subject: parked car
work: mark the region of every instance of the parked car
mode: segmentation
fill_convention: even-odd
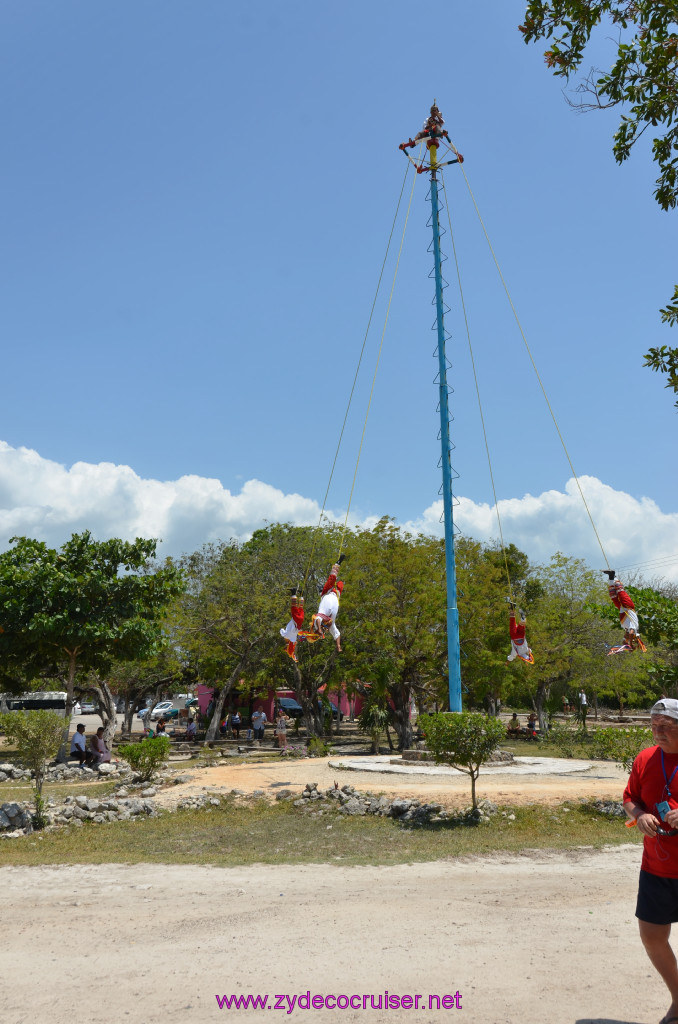
[[[286,716],[294,719],[303,717],[303,708],[297,701],[291,698],[278,698],[277,703]]]
[[[199,705],[198,697],[194,697],[186,701],[185,706],[187,709],[193,707],[198,711]]]
[[[179,714],[179,709],[175,708],[172,708],[163,715],[166,721],[170,721],[178,718]]]
[[[152,711],[150,717],[152,722],[162,717],[166,717],[169,711],[173,710],[174,705],[172,700],[168,700],[158,703]]]
[[[87,699],[80,701],[81,715],[96,714],[97,712],[97,708],[95,704],[92,700]]]
[[[329,709],[325,702],[319,700],[319,705],[324,706],[326,716],[329,717],[331,708],[332,717],[336,720],[338,716],[340,722],[344,717],[343,713],[339,712],[337,705],[333,702],[329,700]]]

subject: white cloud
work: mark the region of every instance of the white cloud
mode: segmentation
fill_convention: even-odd
[[[582,492],[611,567],[624,570],[627,577],[636,567],[648,580],[660,576],[678,583],[678,513],[664,513],[651,498],[644,497],[637,499],[624,492],[616,491],[593,476],[580,477]],[[603,555],[575,480],[570,478],[563,491],[549,490],[537,496],[530,495],[498,501],[505,544],[511,541],[528,554],[533,561],[546,562],[555,551],[582,558],[593,567],[604,567]],[[499,537],[496,507],[461,497],[454,511],[455,522],[463,533],[482,541],[490,541]],[[443,506],[440,499],[424,511],[420,518],[404,525],[411,531],[417,530],[442,536],[443,528],[440,522]]]
[[[69,468],[41,457],[37,452],[0,442],[0,548],[6,548],[12,535],[31,535],[57,547],[73,533],[88,529],[98,538],[113,536],[131,539],[137,536],[156,537],[162,540],[161,553],[176,554],[194,550],[206,541],[235,538],[244,539],[265,522],[290,522],[300,526],[317,523],[320,510],[316,502],[296,494],[288,494],[257,480],[248,480],[236,496],[223,487],[219,480],[191,475],[172,481],[142,479],[129,467],[107,463],[91,464],[80,462]]]
[[[297,494],[287,494],[258,480],[246,481],[235,495],[217,480],[191,475],[170,482],[140,478],[128,465],[76,463],[69,468],[41,457],[37,452],[0,442],[0,548],[6,548],[12,535],[31,535],[58,547],[74,532],[90,529],[96,537],[160,537],[160,553],[175,554],[194,550],[209,540],[245,539],[266,522],[289,522],[296,525],[316,525],[320,511],[317,502]],[[582,477],[581,485],[611,565],[619,569],[640,563],[646,576],[662,575],[678,582],[678,513],[664,513],[650,498],[636,498],[611,488],[594,477]],[[583,558],[593,566],[603,566],[602,555],[574,480],[569,481],[564,490],[503,500],[499,504],[505,541],[514,543],[536,561],[547,561],[556,550]],[[485,542],[498,537],[495,507],[461,498],[454,517],[462,532]],[[429,506],[418,519],[404,524],[407,529],[441,536],[442,501]],[[359,524],[368,528],[374,519]]]

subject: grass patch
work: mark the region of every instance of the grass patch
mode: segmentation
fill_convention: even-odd
[[[92,798],[101,797],[113,792],[116,785],[116,781],[109,779],[99,782],[91,782],[86,779],[78,779],[71,782],[64,781],[52,783],[45,783],[43,787],[43,797],[46,801],[50,797],[58,802],[62,802],[64,797],[82,794]],[[0,803],[16,801],[20,802],[34,799],[34,788],[31,782],[12,781],[0,785]]]
[[[258,863],[321,863],[351,865],[382,865],[451,859],[497,853],[519,853],[526,850],[564,850],[582,846],[592,848],[640,841],[640,837],[624,827],[622,818],[610,819],[585,804],[568,804],[555,808],[535,805],[513,808],[514,822],[497,813],[489,824],[471,827],[442,822],[410,829],[390,819],[373,817],[346,817],[329,811],[316,818],[286,802],[273,805],[260,801],[245,805],[229,800],[210,810],[169,812],[154,818],[65,829],[37,837],[33,835],[0,842],[0,865],[21,865],[123,863],[207,864],[226,867]]]

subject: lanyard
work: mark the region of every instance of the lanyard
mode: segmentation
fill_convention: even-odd
[[[678,771],[678,764],[674,769],[670,778],[667,778],[664,759],[664,752],[660,749],[662,770],[664,775],[666,785],[665,786],[665,790],[669,798],[672,799],[672,795],[670,789],[670,785],[674,777]]]

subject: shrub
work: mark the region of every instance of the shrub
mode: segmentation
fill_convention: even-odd
[[[378,754],[380,741],[387,725],[389,716],[386,708],[381,707],[376,703],[366,703],[358,716],[358,727],[360,732],[370,736],[371,742],[371,753]]]
[[[633,762],[640,751],[653,743],[652,730],[641,725],[628,728],[620,728],[608,727],[599,729],[594,732],[591,739],[592,751],[592,756],[600,759],[617,761],[618,765],[626,771],[630,772]]]
[[[0,716],[0,727],[8,738],[16,743],[19,760],[33,772],[35,792],[35,812],[32,823],[37,830],[46,826],[45,804],[42,798],[42,790],[47,762],[55,757],[60,747],[65,727],[64,718],[52,711],[44,710],[33,710],[25,712],[11,712]]]
[[[458,713],[423,715],[419,717],[419,724],[426,737],[427,748],[433,755],[436,763],[448,764],[469,775],[471,779],[473,809],[477,807],[475,782],[479,774],[481,765],[496,748],[506,732],[502,722],[497,718],[478,713],[462,712]]]
[[[169,755],[170,741],[167,736],[157,736],[159,737],[148,738],[138,743],[125,745],[118,748],[119,753],[141,777],[141,781],[148,782],[166,763]]]
[[[554,746],[564,757],[570,758],[574,757],[576,748],[588,743],[591,734],[580,727],[574,728],[562,723],[555,723],[551,728],[547,734],[548,742]]]
[[[332,753],[332,746],[319,737],[314,736],[309,740],[308,747],[308,757],[323,757]]]

